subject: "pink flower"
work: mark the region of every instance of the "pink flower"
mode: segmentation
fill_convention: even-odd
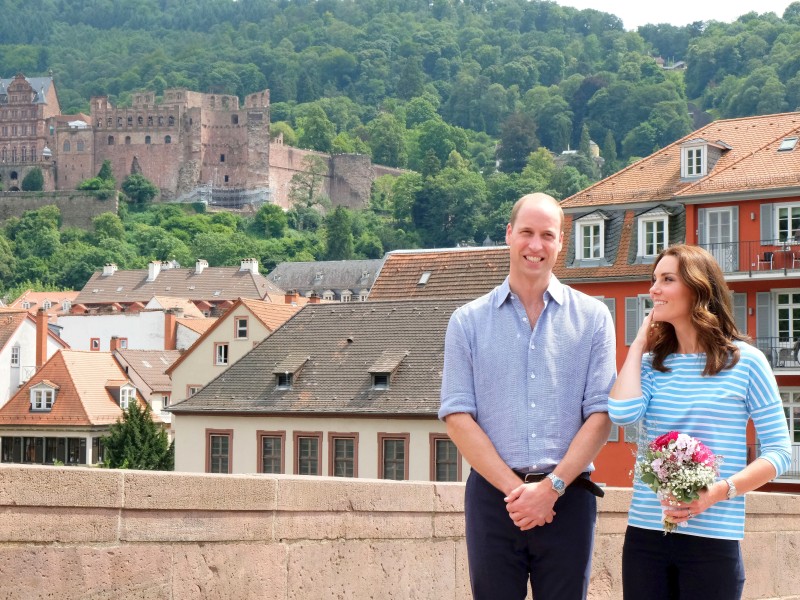
[[[714,454],[708,447],[699,442],[692,457],[692,461],[702,464],[710,466],[714,464],[715,458]]]
[[[667,446],[670,442],[677,439],[679,434],[677,431],[671,431],[658,437],[652,442],[650,446],[652,450],[660,450]]]

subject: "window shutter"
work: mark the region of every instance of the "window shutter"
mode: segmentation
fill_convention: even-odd
[[[732,235],[731,242],[739,242],[739,206],[734,206],[731,210],[732,231]]]
[[[734,314],[734,319],[738,330],[742,333],[747,333],[747,308],[746,303],[747,297],[747,293],[733,293],[732,295]]]
[[[625,344],[629,345],[634,341],[640,325],[638,317],[638,306],[639,302],[637,297],[630,298],[625,298]]]
[[[771,321],[773,312],[772,307],[772,295],[768,292],[758,292],[756,295],[756,338],[767,338],[771,337],[772,327]],[[757,339],[757,347],[769,346],[769,339],[764,339],[760,341]]]
[[[602,298],[603,303],[607,306],[612,317],[612,322],[616,325],[616,298]]]
[[[705,227],[706,213],[707,209],[701,208],[697,211],[698,224],[697,235],[698,245],[702,247],[707,244]]]
[[[775,238],[775,235],[773,227],[773,204],[761,204],[760,226],[761,244],[764,245],[770,245]]]

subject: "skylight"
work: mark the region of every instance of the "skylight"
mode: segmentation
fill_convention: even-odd
[[[790,137],[782,140],[778,151],[790,151],[794,149],[798,141],[798,137]]]
[[[425,271],[427,272],[423,272],[418,282],[418,285],[425,285],[428,281],[431,275],[431,271]]]

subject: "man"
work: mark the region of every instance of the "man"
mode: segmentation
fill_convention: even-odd
[[[446,335],[440,418],[445,420],[449,436],[472,467],[466,486],[465,508],[468,557],[473,595],[476,600],[525,599],[529,577],[535,600],[578,600],[587,596],[596,512],[596,495],[603,494],[587,477],[593,460],[608,437],[611,425],[607,413],[607,396],[615,378],[615,339],[611,315],[603,303],[561,284],[552,272],[563,243],[563,211],[552,197],[538,193],[525,196],[514,205],[505,238],[510,250],[510,267],[507,279],[490,293],[456,310],[451,318]]]

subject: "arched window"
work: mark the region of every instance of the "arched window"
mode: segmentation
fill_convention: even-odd
[[[126,136],[125,139],[125,145],[130,145],[131,143],[131,138],[130,136]]]
[[[171,144],[171,136],[167,135],[166,137],[165,135],[164,142],[166,144]]]
[[[11,154],[11,161],[13,162],[17,162],[18,152],[17,148],[16,147],[12,147]]]
[[[175,122],[175,120],[174,116],[169,116],[168,119],[168,124],[170,127],[174,126]]]
[[[115,136],[108,136],[108,144],[109,146],[114,145],[115,142],[114,137]]]
[[[107,126],[110,127],[112,126],[113,122],[111,117],[110,117],[108,118],[107,119]]]
[[[30,148],[30,160],[33,161],[37,160],[37,154],[36,147],[34,146]]]
[[[147,121],[148,126],[152,127],[153,125],[153,118],[152,116],[148,116]]]
[[[127,126],[130,127],[133,125],[133,118],[132,116],[128,116],[127,119]]]
[[[238,115],[234,114],[232,115],[231,116],[231,121],[232,125],[237,125],[239,121],[239,119]]]
[[[117,127],[122,127],[122,117],[117,117]]]
[[[159,116],[158,119],[158,126],[163,126],[163,116]]]
[[[66,152],[70,152],[71,148],[71,144],[70,144],[69,140],[65,140],[63,144],[63,151]]]
[[[145,137],[145,144],[149,145],[150,143],[151,145],[151,135],[150,137],[149,135]]]
[[[21,149],[21,161],[24,162],[27,160],[27,148],[23,146]]]
[[[138,116],[137,120],[137,124],[140,126],[143,125],[143,118],[142,116]]]
[[[84,151],[85,147],[85,142],[82,140],[78,140],[77,143],[77,151],[80,152]]]

